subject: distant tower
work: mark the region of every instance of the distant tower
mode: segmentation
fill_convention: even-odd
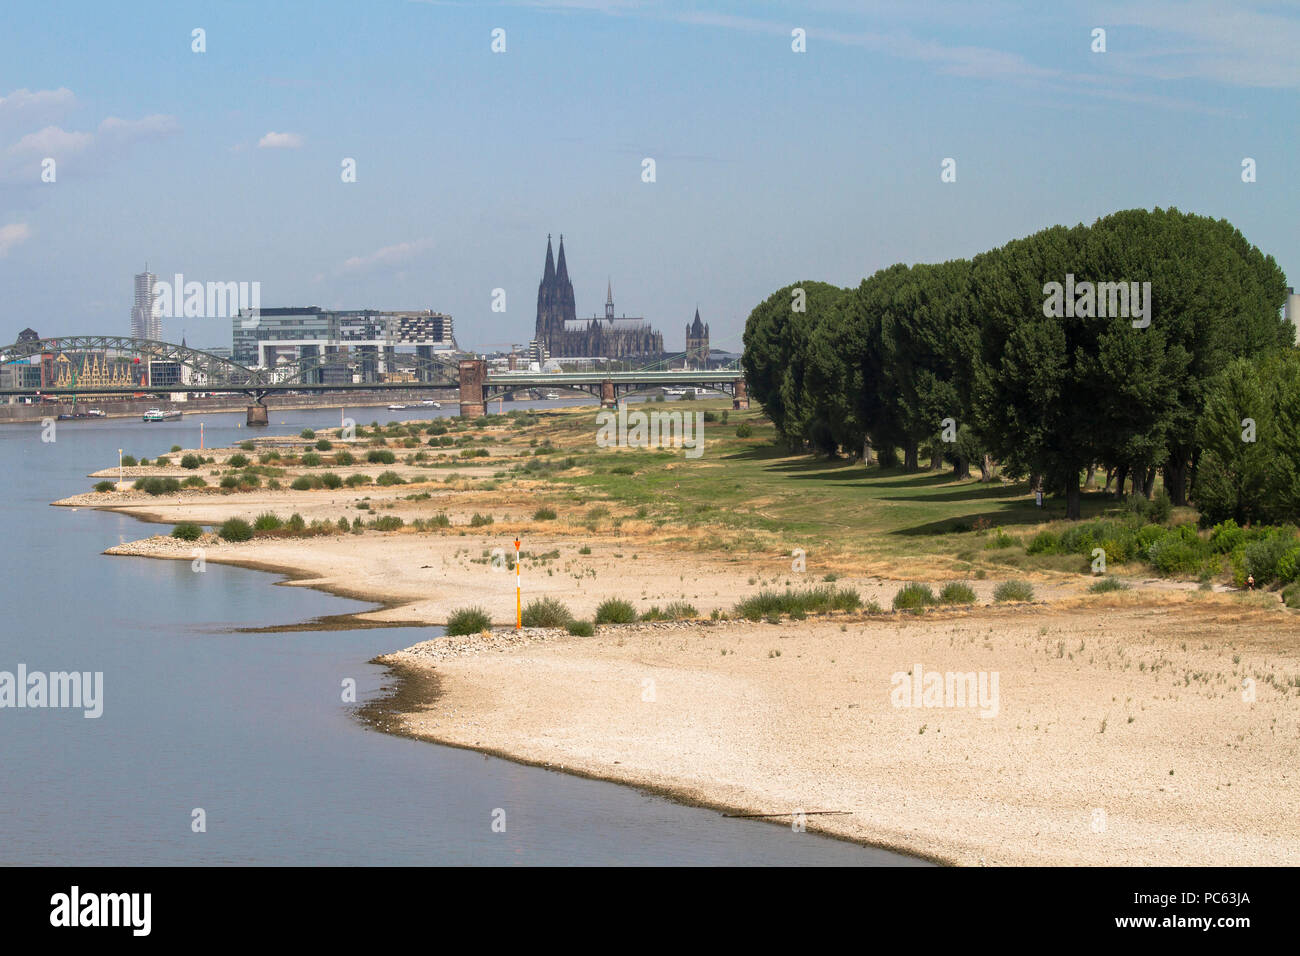
[[[709,326],[701,322],[698,306],[695,311],[693,323],[688,323],[686,327],[686,352],[685,367],[694,366],[707,369],[709,357]]]
[[[566,329],[566,321],[577,318],[573,288],[568,275],[563,239],[561,235],[557,262],[553,258],[551,238],[548,234],[547,251],[543,277],[539,286],[535,333],[535,339],[553,355],[562,355],[560,334]]]
[[[146,271],[134,276],[134,303],[131,313],[131,338],[161,340],[161,319],[154,312],[156,275]]]
[[[615,317],[614,308],[614,303],[612,297],[612,281],[607,281],[607,299],[605,307],[605,315],[606,319],[612,319]]]

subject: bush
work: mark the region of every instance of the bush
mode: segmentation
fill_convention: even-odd
[[[290,487],[294,490],[310,490],[312,487],[312,483],[309,477],[303,476],[299,476],[291,482]]]
[[[342,478],[334,472],[326,472],[319,476],[322,483],[327,489],[336,489],[342,486],[343,482]]]
[[[183,487],[206,487],[207,483],[202,477],[195,475],[191,475],[182,480],[181,485]]]
[[[334,455],[336,465],[342,466],[347,465],[351,465],[355,463],[355,457],[348,450],[341,450]]]
[[[861,607],[861,598],[857,591],[847,588],[840,589],[830,585],[799,591],[788,589],[784,592],[766,591],[737,603],[734,610],[737,615],[752,620],[785,613],[793,615],[813,613],[827,613],[831,611],[852,611]]]
[[[202,529],[198,524],[190,522],[183,522],[176,525],[171,532],[171,537],[190,542],[197,540],[202,534]]]
[[[1009,580],[1003,582],[996,587],[994,593],[994,600],[998,602],[1013,601],[1029,601],[1033,599],[1034,589],[1029,582],[1018,580]]]
[[[479,527],[494,524],[494,519],[492,515],[484,515],[476,512],[471,516],[470,527]]]
[[[1266,584],[1276,579],[1279,564],[1284,556],[1296,543],[1293,537],[1284,533],[1275,532],[1247,544],[1244,550],[1245,568],[1248,575],[1253,575],[1257,587]]]
[[[268,464],[272,462],[281,460],[281,455],[275,449],[268,452],[260,454],[258,459],[261,464]]]
[[[304,530],[306,526],[305,519],[298,513],[294,513],[288,520],[285,525],[286,529],[292,532],[300,532]]]
[[[1300,574],[1300,546],[1292,546],[1278,559],[1276,570],[1276,578],[1279,583],[1286,584],[1296,581]]]
[[[1021,543],[1019,539],[1007,533],[1001,528],[997,528],[990,539],[985,543],[985,548],[990,550],[1003,549],[1017,546]]]
[[[241,453],[236,453],[228,458],[226,463],[229,467],[236,468],[242,468],[249,464],[249,458]]]
[[[951,582],[944,585],[938,596],[938,603],[945,604],[972,604],[976,602],[976,595],[972,587],[964,582]]]
[[[486,611],[480,607],[475,606],[456,610],[449,616],[446,628],[446,635],[453,636],[476,634],[489,629],[491,625],[490,618]]]
[[[557,515],[556,511],[552,508],[548,507],[541,507],[534,512],[533,516],[533,520],[539,521],[556,519]]]
[[[1169,520],[1172,513],[1172,500],[1166,491],[1162,487],[1148,504],[1145,515],[1147,521],[1154,524],[1164,524]]]
[[[199,468],[203,461],[199,456],[192,454],[185,454],[180,461],[180,467],[191,470]]]
[[[637,612],[631,603],[621,599],[611,598],[602,602],[596,610],[595,619],[595,624],[623,624],[634,623],[637,619]]]
[[[387,515],[376,518],[372,523],[372,527],[376,530],[381,531],[394,531],[400,529],[404,523],[402,518],[394,515]]]
[[[1283,601],[1288,608],[1300,608],[1300,584],[1294,583],[1284,588],[1281,595]]]
[[[450,526],[450,518],[445,512],[441,512],[426,520],[426,526],[430,528],[445,528]]]
[[[308,428],[300,432],[300,437],[304,439],[311,440],[315,439],[315,433],[312,429]]]
[[[229,475],[221,478],[219,485],[222,489],[237,489],[239,485],[238,479],[234,476]]]
[[[1060,544],[1060,537],[1051,531],[1045,530],[1035,535],[1026,548],[1028,554],[1057,554]]]
[[[134,466],[138,464],[138,462],[136,458],[130,455],[125,455],[121,457],[121,465],[128,467]]]
[[[1089,588],[1090,593],[1104,593],[1129,589],[1129,585],[1118,578],[1108,576],[1101,579],[1092,584]]]
[[[395,471],[383,471],[376,479],[376,484],[382,486],[387,486],[398,485],[406,483]]]
[[[268,512],[264,512],[255,518],[252,525],[254,531],[271,531],[280,529],[283,525],[283,521],[275,514]]]
[[[112,491],[115,487],[115,483],[110,481],[105,480],[96,483],[93,487],[93,490],[100,493]]]
[[[364,474],[356,473],[351,475],[345,480],[345,484],[350,487],[356,487],[370,482],[370,478]]]
[[[182,447],[179,445],[174,445],[169,448],[170,452],[174,453],[182,451]]]
[[[1169,534],[1159,539],[1150,546],[1147,553],[1148,561],[1163,574],[1195,573],[1201,565],[1201,558],[1196,549],[1179,535]]]
[[[937,600],[931,589],[928,585],[918,582],[908,582],[896,594],[893,600],[894,609],[913,610],[918,610],[924,606],[936,604]]]
[[[736,437],[741,438],[750,438],[753,434],[753,428],[747,423],[742,423],[736,427]]]
[[[322,438],[315,443],[316,449],[320,451],[327,451],[332,449],[333,445],[328,439]]]
[[[573,619],[571,614],[564,604],[555,598],[546,598],[533,601],[524,607],[522,611],[522,624],[526,627],[565,627]]]
[[[689,603],[684,601],[676,601],[668,604],[663,613],[665,618],[669,620],[684,620],[697,618],[699,615],[697,609]]]
[[[153,496],[157,496],[167,493],[176,492],[181,488],[178,480],[174,478],[164,478],[154,476],[137,480],[132,486]]]
[[[239,518],[231,518],[224,522],[220,527],[218,534],[224,540],[232,542],[242,542],[250,540],[253,536],[253,529],[247,521]]]
[[[367,461],[370,463],[391,464],[395,462],[395,455],[391,450],[385,449],[372,449],[367,454]]]
[[[170,459],[165,456],[160,456],[155,459],[155,466],[165,467],[170,466]]]
[[[573,636],[590,637],[594,635],[595,629],[593,622],[584,620],[572,620],[567,625],[568,633]]]
[[[301,455],[301,464],[305,467],[319,467],[322,463],[322,457],[318,454],[313,452],[309,452]]]
[[[239,447],[245,451],[253,451],[255,448],[255,443],[250,440],[247,440],[240,443]]]

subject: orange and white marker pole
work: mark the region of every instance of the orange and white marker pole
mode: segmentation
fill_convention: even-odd
[[[520,629],[522,624],[521,615],[521,602],[520,569],[519,559],[520,551],[520,541],[517,537],[514,542],[516,550],[516,575],[517,617],[516,630]]]
[[[200,421],[200,450],[204,450],[204,423]]]

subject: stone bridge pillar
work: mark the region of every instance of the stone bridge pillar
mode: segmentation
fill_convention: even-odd
[[[460,414],[467,417],[483,417],[486,413],[485,393],[486,361],[474,359],[459,361],[459,392]]]
[[[747,409],[750,407],[745,382],[742,377],[735,382],[735,388],[733,398],[733,409]]]
[[[246,407],[246,425],[250,426],[259,425],[269,425],[268,407],[259,401]]]
[[[614,384],[611,379],[605,379],[601,381],[600,404],[602,408],[616,408],[617,402]]]

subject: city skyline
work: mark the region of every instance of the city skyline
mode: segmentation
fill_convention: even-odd
[[[674,3],[382,4],[394,28],[379,36],[356,30],[350,6],[326,3],[312,20],[239,2],[199,12],[146,3],[138,9],[154,23],[138,75],[116,69],[131,23],[88,3],[12,15],[8,77],[0,88],[0,276],[10,293],[4,336],[29,326],[58,335],[121,329],[126,278],[146,261],[162,275],[179,271],[200,281],[260,281],[266,304],[379,309],[426,308],[454,315],[463,346],[482,349],[530,338],[540,237],[562,228],[571,251],[578,315],[599,314],[609,276],[617,277],[621,301],[669,334],[669,350],[697,307],[711,324],[714,347],[736,350],[747,313],[778,286],[808,278],[850,286],[888,264],[965,258],[1055,223],[1088,222],[1121,208],[1168,206],[1230,220],[1296,280],[1293,95],[1299,83],[1300,18],[1272,4],[1252,3],[1227,16],[1206,3],[1068,4],[1050,11],[1004,1],[972,13],[957,5],[817,3],[794,15],[767,4],[717,4],[709,14]],[[223,321],[163,319],[163,338],[217,346],[229,338]],[[1093,53],[1095,28],[1106,28],[1107,52]],[[955,158],[956,182],[942,182],[942,161]],[[75,266],[58,282],[45,278],[60,262]],[[1242,182],[1243,160],[1255,161],[1256,181]],[[506,291],[506,312],[492,311],[496,289]],[[655,182],[643,182],[644,160],[655,160]],[[492,52],[495,29],[504,30],[504,52]]]

